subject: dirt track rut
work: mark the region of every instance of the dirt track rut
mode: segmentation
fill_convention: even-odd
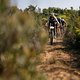
[[[79,69],[77,69],[72,67],[76,66],[76,61],[75,63],[73,62],[75,57],[71,54],[71,52],[65,50],[65,47],[63,45],[63,41],[61,40],[55,40],[55,43],[52,45],[46,45],[44,52],[42,54],[41,53],[39,57],[40,59],[40,63],[37,67],[39,72],[40,70],[42,72],[46,75],[47,79],[48,80],[80,80],[80,73]]]

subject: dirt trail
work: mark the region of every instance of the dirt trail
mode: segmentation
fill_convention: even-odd
[[[75,56],[73,56],[73,54],[65,49],[65,48],[62,43],[64,42],[61,40],[56,40],[56,41],[52,46],[50,45],[46,45],[44,52],[39,56],[40,58],[40,64],[37,66],[38,70],[39,71],[44,72],[42,73],[46,74],[47,78],[47,80],[80,80],[80,73],[79,69],[76,68],[77,64],[77,60]]]

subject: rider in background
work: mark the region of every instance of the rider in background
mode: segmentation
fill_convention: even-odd
[[[62,37],[64,34],[66,25],[66,21],[63,19],[61,19],[61,31]]]
[[[57,26],[55,26],[59,24],[59,23],[55,15],[53,14],[55,13],[51,13],[50,18],[49,16],[48,28],[49,30],[50,28],[50,26],[54,26],[54,37],[56,37],[56,31],[57,27],[56,29]]]
[[[66,30],[64,30],[66,25],[66,21],[65,20],[61,18],[57,18],[60,24],[61,25],[57,26],[57,31],[58,29],[57,33],[58,31],[58,36],[62,37],[64,35],[64,31]]]

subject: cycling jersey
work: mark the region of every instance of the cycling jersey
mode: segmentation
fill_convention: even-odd
[[[51,16],[50,15],[49,22],[49,26],[54,26],[55,27],[58,22],[56,18]]]

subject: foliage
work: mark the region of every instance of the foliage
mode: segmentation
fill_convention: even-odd
[[[0,13],[0,80],[45,80],[45,78],[41,74],[37,72],[36,67],[37,62],[38,64],[38,59],[36,59],[37,55],[41,52],[44,47],[47,40],[46,32],[45,31],[42,27],[42,25],[40,19],[41,18],[40,15],[33,11],[22,11],[15,7],[11,7],[13,8],[9,8],[7,12],[5,11]],[[5,4],[4,5],[5,7]]]
[[[69,16],[67,30],[66,31],[64,40],[68,46],[69,47],[76,49],[79,49],[80,47],[80,34],[79,36],[80,32],[80,21],[79,23],[80,18],[77,11],[75,11],[71,8],[72,9]]]
[[[9,0],[0,0],[0,12],[5,11],[5,8],[6,10],[9,6]]]

